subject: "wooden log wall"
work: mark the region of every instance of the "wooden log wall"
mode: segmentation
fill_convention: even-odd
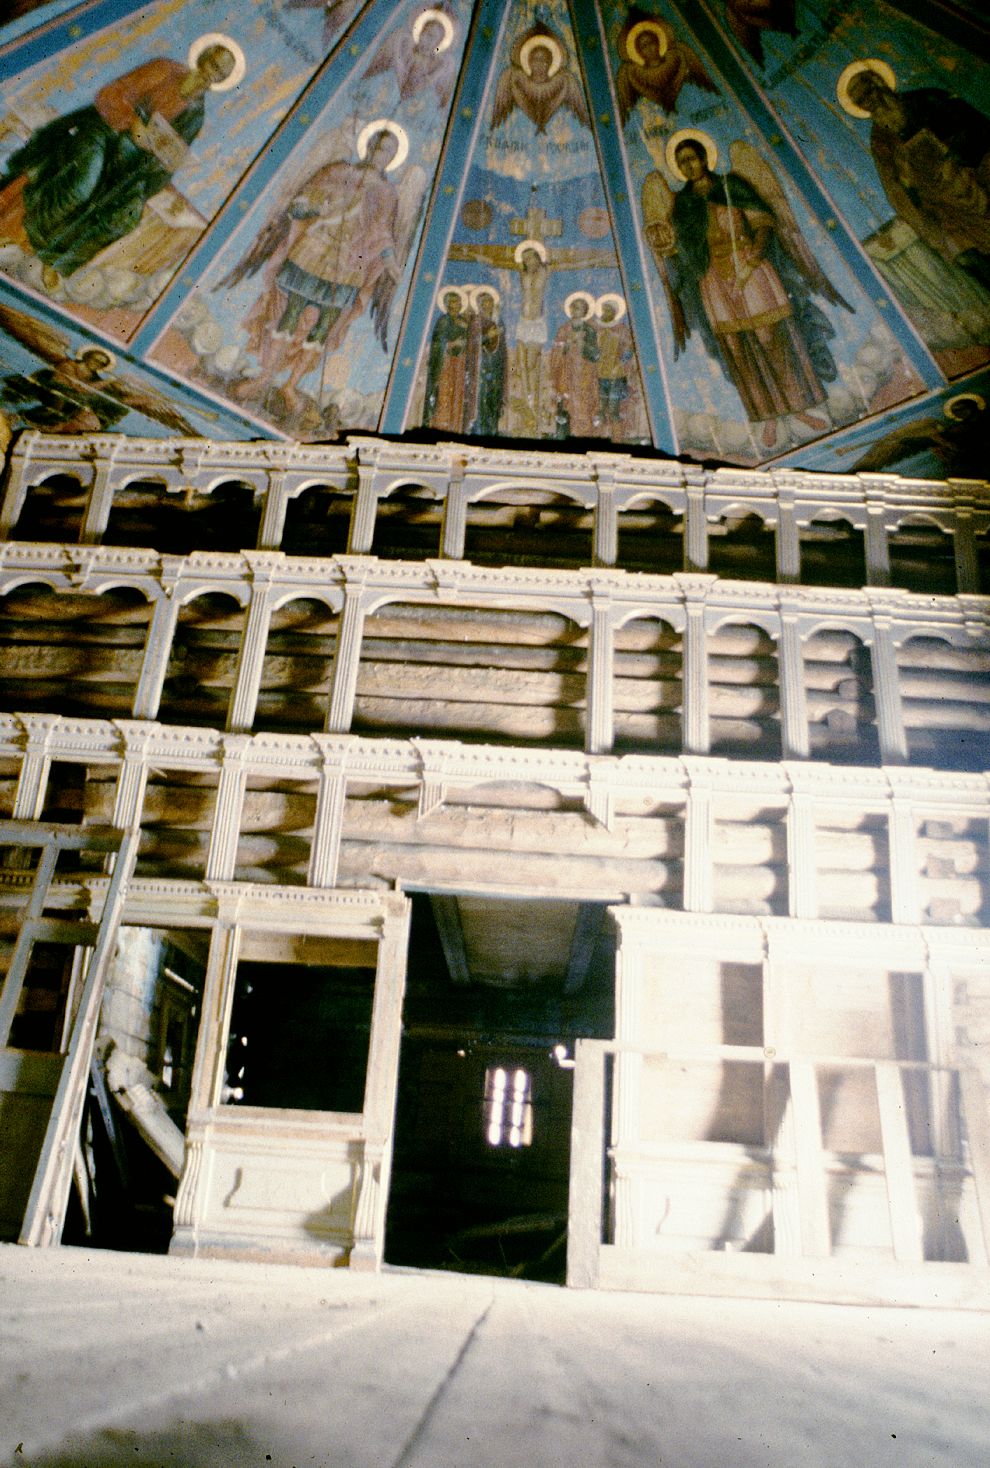
[[[510,743],[579,747],[583,746],[587,664],[587,632],[560,614],[508,610],[393,604],[365,619],[352,729],[360,733],[399,731],[465,739],[503,740]]]
[[[132,710],[152,609],[144,595],[128,588],[113,588],[97,598],[90,594],[57,593],[42,584],[20,585],[0,602],[0,708],[19,708],[27,712],[77,713],[100,717],[128,716]]]
[[[390,601],[364,619],[351,728],[362,733],[401,732],[579,748],[590,738],[587,705],[591,674],[588,626],[538,604],[526,587],[523,607],[469,604],[466,591],[455,600]],[[120,717],[156,712],[163,722],[224,728],[242,668],[251,592],[203,591],[180,603],[168,643],[151,640],[157,582],[143,573],[130,585],[88,590],[21,581],[0,602],[0,710]],[[876,649],[866,620],[863,634],[827,625],[806,635],[801,646],[800,697],[812,757],[848,764],[876,764],[883,754],[930,767],[981,769],[990,735],[990,649],[978,639],[978,622],[926,635],[921,607],[914,634],[899,631],[888,669],[893,699],[884,736],[875,686]],[[709,748],[714,754],[772,760],[792,751],[783,730],[782,669],[773,600],[767,625],[746,622],[739,611],[705,636],[703,675],[706,685]],[[334,681],[340,613],[302,588],[280,594],[260,635],[256,702],[247,697],[238,727],[289,733],[323,727]],[[613,748],[620,752],[677,752],[686,745],[683,634],[662,617],[639,614],[613,625],[608,687]],[[147,686],[138,706],[137,694],[149,657],[165,659],[158,708]],[[213,562],[227,577],[240,569],[241,557]]]

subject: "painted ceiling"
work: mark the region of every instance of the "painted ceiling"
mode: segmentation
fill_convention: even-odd
[[[16,3],[0,34],[0,429],[320,439],[355,430],[642,447],[705,462],[985,477],[990,371],[990,35],[978,4],[869,0],[646,0],[643,7],[572,0],[176,0]]]

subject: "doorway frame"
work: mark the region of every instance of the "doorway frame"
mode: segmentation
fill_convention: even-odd
[[[399,892],[286,889],[218,883],[193,1074],[187,1127],[185,1163],[176,1198],[171,1254],[330,1265],[376,1270],[382,1263],[385,1213],[391,1162],[410,904]],[[369,1051],[362,1110],[354,1113],[223,1105],[221,1098],[238,961],[246,938],[267,937],[337,939],[375,945],[375,973]]]

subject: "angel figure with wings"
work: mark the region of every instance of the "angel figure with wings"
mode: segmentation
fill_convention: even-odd
[[[763,423],[762,440],[767,449],[776,444],[778,420],[791,414],[818,432],[826,430],[830,421],[819,412],[827,398],[825,384],[836,379],[836,365],[828,344],[836,332],[814,297],[853,310],[825,276],[806,243],[775,172],[753,146],[740,139],[730,144],[731,171],[716,174],[717,148],[713,138],[695,129],[682,129],[669,137],[664,155],[668,171],[685,185],[675,193],[658,170],[644,180],[642,195],[644,230],[668,300],[676,359],[695,330],[739,394],[749,421]]]
[[[337,37],[345,30],[362,7],[364,0],[287,0],[286,8],[290,10],[300,9],[321,11],[323,16],[323,47],[328,51],[332,48]]]
[[[0,440],[7,440],[17,425],[51,433],[68,434],[100,433],[114,428],[132,409],[185,436],[199,436],[196,428],[159,393],[148,387],[137,387],[125,378],[111,375],[116,364],[113,353],[99,345],[82,346],[74,355],[68,337],[56,329],[0,303],[0,328],[49,364],[29,373],[12,373],[0,378]]]
[[[653,101],[666,113],[674,112],[683,86],[689,82],[701,89],[713,92],[718,91],[695,51],[679,40],[672,26],[663,20],[633,9],[618,35],[618,48],[621,59],[616,82],[621,121],[625,125],[635,105],[643,98]]]
[[[317,407],[322,410],[326,365],[331,355],[343,344],[353,324],[367,311],[383,354],[387,351],[391,307],[418,223],[426,184],[426,174],[420,166],[408,169],[398,187],[389,176],[406,162],[410,142],[404,128],[389,119],[378,119],[363,126],[356,143],[357,162],[338,159],[319,166],[275,212],[252,247],[220,285],[228,289],[262,271],[267,285],[247,316],[248,346],[262,364],[262,376],[241,383],[238,397],[265,396],[282,372],[288,374],[278,388],[290,417],[306,410],[298,384],[313,369],[321,370]]]
[[[490,125],[493,130],[505,121],[516,108],[522,111],[534,124],[538,133],[543,133],[560,108],[568,108],[583,126],[589,126],[588,110],[580,82],[565,64],[565,51],[560,39],[549,27],[539,22],[518,38],[512,49],[509,66],[504,68],[498,80]]]
[[[392,72],[398,84],[400,102],[408,102],[422,93],[431,91],[438,110],[445,112],[452,96],[457,72],[457,56],[452,49],[455,36],[455,23],[445,10],[430,7],[423,10],[418,14],[411,27],[411,41],[407,30],[398,30],[388,37],[375,54],[365,73],[365,78]]]

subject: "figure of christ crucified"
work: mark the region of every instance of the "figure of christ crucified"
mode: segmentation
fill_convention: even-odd
[[[454,243],[450,251],[449,260],[482,262],[496,269],[516,271],[520,281],[520,309],[515,332],[509,404],[513,419],[510,430],[518,437],[548,436],[551,426],[541,423],[541,398],[543,382],[544,349],[549,337],[545,306],[546,291],[551,271],[616,267],[616,258],[611,248],[548,247],[546,241],[561,236],[564,221],[548,218],[544,210],[531,205],[524,218],[510,220],[511,233],[523,236],[519,245]]]

